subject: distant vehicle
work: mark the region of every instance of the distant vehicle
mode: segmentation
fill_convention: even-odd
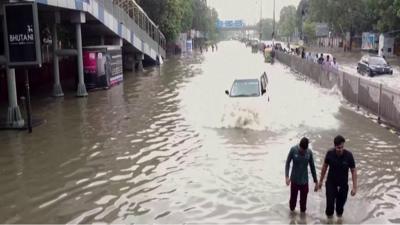
[[[284,49],[283,48],[281,43],[275,43],[275,49],[280,50]]]
[[[357,68],[357,72],[361,74],[366,74],[372,77],[376,75],[383,74],[393,74],[393,70],[392,68],[383,57],[379,56],[373,56],[367,55],[362,57],[358,64]]]
[[[274,62],[275,53],[273,48],[271,47],[267,48],[265,48],[264,51],[264,58],[266,63],[270,63],[273,64]]]
[[[259,49],[259,41],[257,40],[252,40],[251,43],[252,51],[253,53],[257,53]]]
[[[265,95],[267,91],[268,79],[266,73],[264,72],[261,76],[260,78],[242,79],[238,79],[234,80],[230,92],[227,89],[225,92],[229,97],[233,98],[260,97]]]

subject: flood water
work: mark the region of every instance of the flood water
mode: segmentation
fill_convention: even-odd
[[[357,113],[343,101],[336,89],[329,90],[321,88],[281,64],[267,65],[260,54],[254,54],[240,42],[220,42],[217,52],[205,52],[168,59],[160,69],[151,69],[140,75],[126,74],[124,83],[107,91],[92,92],[87,99],[68,96],[63,99],[33,99],[35,115],[45,119],[45,124],[35,128],[32,136],[24,132],[0,131],[0,223],[91,223],[96,222],[119,223],[220,223],[228,224],[305,223],[315,224],[328,222],[325,215],[325,190],[315,193],[310,191],[306,216],[290,213],[288,205],[289,189],[284,182],[284,164],[290,148],[304,136],[310,138],[319,175],[325,153],[333,144],[333,137],[341,133],[347,140],[345,147],[353,152],[358,170],[359,186],[357,196],[348,196],[342,223],[400,223],[400,138],[388,130]],[[268,100],[259,103],[233,100],[224,94],[235,78],[244,76],[258,78],[264,70],[268,73],[269,83]],[[314,187],[310,178],[310,190]]]

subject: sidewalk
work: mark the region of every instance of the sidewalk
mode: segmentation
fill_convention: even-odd
[[[341,69],[346,72],[357,76],[361,76],[365,78],[374,82],[381,83],[396,90],[400,90],[400,57],[396,56],[387,58],[388,63],[393,67],[393,75],[381,75],[373,77],[363,76],[357,72],[357,65],[362,56],[368,54],[368,52],[361,51],[360,49],[355,49],[350,52],[344,52],[342,48],[333,48],[325,47],[321,48],[317,47],[306,47],[306,51],[307,53],[311,51],[313,56],[317,53],[328,53],[336,57],[338,63]]]
[[[344,64],[348,64],[352,63],[356,64],[360,60],[363,55],[370,54],[367,52],[363,51],[360,49],[354,49],[350,52],[344,52],[342,48],[318,47],[306,47],[306,52],[310,52],[308,51],[319,53],[329,53],[336,57],[339,63]],[[386,58],[387,62],[393,66],[395,66],[400,67],[400,57],[398,56],[394,56],[392,57],[388,57]]]

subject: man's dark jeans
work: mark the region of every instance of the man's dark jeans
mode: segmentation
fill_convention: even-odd
[[[295,210],[297,201],[297,197],[299,190],[300,192],[300,208],[301,212],[305,212],[306,210],[307,201],[307,197],[309,190],[308,183],[301,185],[296,184],[292,182],[291,185],[291,192],[289,204],[290,208],[291,211]]]
[[[326,210],[325,212],[328,217],[333,216],[335,208],[335,204],[336,206],[336,214],[340,216],[342,215],[344,210],[344,206],[346,202],[348,193],[348,184],[338,186],[329,182],[326,182],[326,197],[327,201]]]

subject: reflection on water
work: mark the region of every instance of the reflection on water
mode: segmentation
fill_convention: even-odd
[[[219,51],[168,59],[160,69],[154,68],[141,75],[128,74],[124,84],[105,91],[91,93],[88,98],[80,99],[72,98],[35,100],[35,112],[48,120],[36,129],[34,135],[12,132],[0,132],[0,223],[89,223],[93,222],[176,223],[293,223],[400,223],[400,187],[398,175],[400,171],[400,140],[385,129],[342,106],[340,97],[335,90],[325,90],[297,75],[277,62],[274,66],[264,64],[261,55],[252,53],[241,44],[234,42],[224,42],[219,45]],[[284,185],[284,162],[290,147],[304,135],[311,139],[318,169],[320,169],[326,149],[333,145],[332,139],[339,132],[347,138],[346,147],[354,152],[359,172],[359,192],[357,196],[348,198],[343,221],[327,221],[324,215],[325,200],[323,192],[309,194],[307,215],[291,214],[288,209],[289,188]],[[234,79],[244,75],[257,78],[266,70],[270,82],[268,95],[271,99],[233,101],[223,92],[229,89]]]

